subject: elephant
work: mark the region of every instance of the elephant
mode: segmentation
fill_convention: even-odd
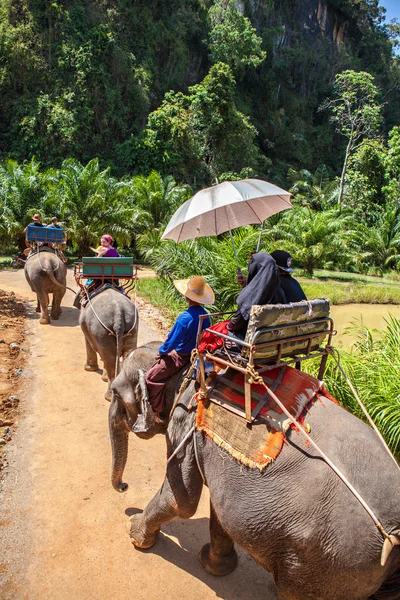
[[[237,565],[236,543],[251,555],[254,560],[273,575],[279,595],[286,600],[395,600],[400,598],[400,476],[398,468],[370,427],[336,403],[323,398],[310,407],[307,417],[313,439],[344,474],[373,510],[391,537],[391,551],[381,567],[381,554],[384,538],[371,518],[349,489],[312,447],[306,444],[297,431],[289,429],[281,454],[261,472],[242,465],[203,433],[196,430],[167,464],[165,479],[158,492],[140,514],[133,515],[127,523],[127,530],[134,546],[138,548],[150,548],[156,541],[161,526],[175,517],[190,518],[196,510],[204,483],[210,490],[210,543],[201,549],[200,561],[207,572],[217,576],[228,575]],[[126,358],[121,371],[112,384],[113,396],[109,411],[109,423],[112,451],[112,485],[120,493],[129,487],[122,480],[128,450],[128,436],[143,406],[145,371],[154,363],[154,347],[139,347]],[[195,415],[191,408],[196,384],[192,381],[183,394],[170,419],[166,433],[167,457],[171,456],[194,425]],[[183,375],[181,372],[166,388],[167,414],[173,403]]]
[[[60,317],[62,312],[61,307],[61,303],[66,291],[66,280],[67,270],[66,266],[56,254],[50,251],[42,250],[27,257],[24,269],[25,277],[32,291],[36,293],[37,297],[37,307],[35,311],[40,312],[40,324],[50,324],[50,318],[56,320]],[[49,298],[51,292],[53,295],[50,317],[48,312]]]
[[[81,308],[79,322],[85,338],[86,352],[87,357],[84,368],[88,371],[98,371],[97,353],[104,363],[103,380],[108,382],[108,387],[105,396],[106,400],[111,400],[111,383],[119,369],[120,359],[126,356],[137,347],[137,341],[139,321],[138,312],[136,306],[126,295],[114,288],[109,287],[94,297],[86,305]]]

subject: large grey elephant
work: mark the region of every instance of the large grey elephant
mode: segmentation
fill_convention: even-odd
[[[66,291],[66,279],[67,271],[66,266],[56,254],[50,251],[42,250],[41,251],[31,255],[27,258],[24,269],[26,279],[31,288],[37,294],[37,312],[41,312],[40,319],[40,324],[49,324],[50,318],[56,320],[62,314],[61,305],[62,299]],[[53,294],[50,317],[48,312],[49,301],[49,294]]]
[[[383,537],[366,511],[345,485],[312,448],[307,446],[299,434],[289,429],[287,441],[277,459],[261,472],[243,466],[200,432],[189,438],[168,464],[165,479],[160,489],[141,514],[132,516],[128,522],[128,530],[132,543],[139,548],[150,548],[156,541],[161,526],[175,517],[189,518],[195,513],[203,486],[202,473],[210,494],[210,543],[201,549],[200,560],[206,571],[214,575],[226,575],[236,567],[237,562],[234,541],[246,550],[257,562],[274,576],[278,592],[285,600],[394,600],[400,598],[400,515],[400,473],[371,428],[332,401],[314,403],[307,416],[312,437],[343,472],[373,510],[389,534],[393,534],[391,551],[384,566],[380,565]],[[122,480],[128,449],[128,436],[141,409],[145,382],[144,373],[154,360],[155,348],[137,348],[126,358],[121,371],[112,384],[113,399],[108,413],[113,456],[112,483],[116,491],[126,491],[127,485]],[[195,415],[187,408],[195,390],[193,381],[180,400],[167,429],[167,456],[171,455],[193,426]],[[174,379],[167,390],[168,406],[172,405],[180,382]]]
[[[111,383],[114,379],[120,361],[137,347],[137,341],[139,321],[138,312],[134,303],[126,296],[116,289],[108,288],[92,298],[81,310],[79,322],[85,337],[86,351],[87,356],[85,370],[90,371],[98,371],[97,353],[104,363],[103,380],[108,382],[108,387],[105,396],[106,400],[111,400]]]

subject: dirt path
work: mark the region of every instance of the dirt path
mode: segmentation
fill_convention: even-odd
[[[228,600],[255,599],[278,600],[272,578],[242,552],[238,570],[227,577],[218,579],[206,574],[196,559],[201,546],[208,541],[208,497],[205,489],[196,517],[188,521],[176,521],[166,526],[155,547],[151,551],[141,552],[133,548],[125,531],[126,516],[135,508],[143,508],[162,483],[165,470],[165,441],[161,436],[147,442],[131,436],[126,478],[131,487],[125,495],[118,495],[110,485],[110,449],[107,426],[108,403],[103,399],[105,385],[99,374],[84,372],[84,343],[77,321],[79,312],[72,307],[72,293],[66,293],[62,318],[49,326],[40,326],[31,307],[27,326],[32,332],[32,355],[25,373],[25,385],[21,397],[22,414],[17,432],[7,447],[9,466],[6,470],[1,494],[0,543],[0,597],[4,600],[89,600],[164,599],[222,598]],[[32,301],[33,297],[24,279],[23,271],[1,271],[0,287]],[[140,343],[160,337],[143,320],[140,325]],[[75,287],[69,274],[71,287]]]

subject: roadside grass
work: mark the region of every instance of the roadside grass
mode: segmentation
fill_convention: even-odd
[[[316,269],[314,272],[314,278],[321,280],[336,280],[346,282],[362,282],[373,283],[377,285],[383,285],[381,284],[389,285],[400,286],[400,273],[394,272],[387,273],[382,277],[357,273],[324,270],[322,269]],[[299,270],[297,274],[299,275],[301,280],[303,281],[309,280],[303,272]]]
[[[306,295],[310,300],[323,297],[328,298],[332,305],[339,305],[355,303],[378,304],[400,304],[400,286],[388,285],[377,285],[365,283],[361,281],[354,281],[350,283],[330,281],[316,281],[304,279],[301,283]],[[138,294],[160,309],[164,315],[172,324],[179,313],[186,309],[186,305],[183,299],[181,300],[170,281],[162,278],[141,278],[139,273],[138,288]]]
[[[378,285],[355,281],[347,283],[337,282],[331,280],[323,281],[302,280],[301,284],[308,299],[310,300],[323,297],[329,298],[332,305],[348,304],[353,303],[380,304],[400,304],[400,286],[388,285],[384,284]]]
[[[179,297],[172,284],[165,279],[157,278],[140,278],[140,272],[137,287],[137,294],[145,299],[160,310],[171,326],[174,322],[178,314],[185,310],[187,305],[183,297]]]

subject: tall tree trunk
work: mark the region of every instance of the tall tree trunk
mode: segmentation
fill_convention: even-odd
[[[346,150],[345,160],[343,166],[340,182],[340,184],[338,202],[339,207],[341,207],[344,188],[346,171],[347,171],[348,160],[350,156],[353,142],[352,138],[350,137]]]

